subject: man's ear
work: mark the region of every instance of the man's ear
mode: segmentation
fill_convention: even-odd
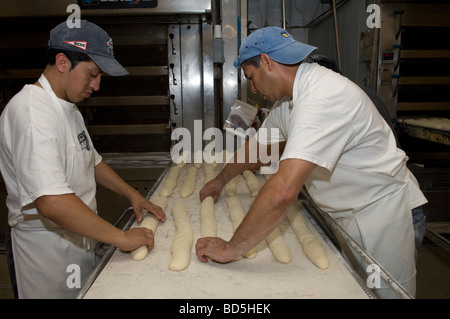
[[[260,62],[260,66],[261,66],[268,69],[270,72],[272,69],[272,61],[269,56],[265,53],[264,53],[262,54],[261,55]]]
[[[55,65],[59,72],[63,73],[70,70],[71,66],[71,62],[70,61],[64,53],[58,53],[55,58]]]

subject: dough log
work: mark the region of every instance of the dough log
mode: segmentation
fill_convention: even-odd
[[[281,230],[279,227],[277,227],[267,236],[266,241],[275,258],[281,263],[285,264],[290,262],[291,260],[291,254],[289,249],[283,238]]]
[[[202,231],[202,237],[216,237],[217,233],[217,224],[215,214],[214,205],[214,201],[212,197],[208,197],[201,202],[200,212],[200,216]],[[204,164],[204,171],[205,175],[204,184],[208,183],[211,180],[215,177],[214,166],[210,164]]]
[[[229,209],[229,213],[232,221],[234,230],[236,231],[236,230],[241,223],[245,216],[244,210],[242,205],[238,197],[232,196],[234,197],[228,197],[227,200],[227,204]],[[245,258],[252,259],[256,257],[257,252],[256,247],[254,247],[244,254],[243,255]]]
[[[309,228],[304,218],[299,210],[295,208],[295,205],[292,205],[288,211],[287,217],[296,236],[301,245],[305,254],[315,265],[321,269],[326,269],[329,267],[330,263],[326,252],[320,241],[318,240]]]
[[[151,230],[152,230],[154,234],[159,223],[159,220],[153,215],[151,213],[147,213],[146,217],[144,217],[144,218],[140,224],[139,227],[145,227]],[[145,259],[148,253],[148,249],[146,245],[145,245],[136,249],[131,252],[132,259],[138,261]],[[167,198],[159,196],[154,202],[153,200],[153,204],[160,206],[163,210],[165,210],[167,203]]]
[[[160,193],[161,196],[166,197],[170,196],[172,193],[177,184],[178,177],[179,175],[180,169],[178,166],[174,166],[169,169],[168,175],[163,188]]]
[[[261,186],[255,175],[251,171],[247,170],[246,169],[243,173],[243,176],[247,183],[248,188],[253,198],[255,198],[256,197],[260,190]]]
[[[232,197],[236,195],[237,189],[237,183],[235,178],[232,178],[224,187],[224,191],[227,197]]]
[[[186,198],[192,195],[195,189],[197,172],[197,168],[195,166],[191,166],[189,169],[186,177],[181,188],[180,193],[182,198]]]
[[[174,271],[179,271],[183,270],[188,266],[190,262],[191,252],[193,241],[193,232],[191,223],[187,214],[185,206],[183,202],[177,202],[172,208],[172,213],[174,220],[176,228],[176,234],[171,247],[171,252],[172,256],[171,260],[169,264],[169,270]]]
[[[203,200],[201,204],[200,211],[201,224],[202,230],[202,237],[216,237],[217,233],[217,224],[215,215],[214,204],[213,198],[210,196]]]

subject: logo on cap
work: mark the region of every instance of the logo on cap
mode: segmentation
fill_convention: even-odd
[[[66,43],[70,45],[74,46],[85,51],[87,50],[87,42],[85,41],[67,41],[63,42]]]
[[[288,34],[283,32],[284,33],[281,33],[282,36],[286,38],[289,38],[289,35]]]
[[[108,53],[112,55],[114,54],[113,49],[113,42],[111,38],[110,39],[107,43],[107,47]]]

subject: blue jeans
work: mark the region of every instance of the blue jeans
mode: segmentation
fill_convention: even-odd
[[[415,260],[417,261],[418,250],[424,237],[426,229],[426,225],[425,222],[426,218],[423,209],[419,207],[412,210],[413,224],[415,236]]]

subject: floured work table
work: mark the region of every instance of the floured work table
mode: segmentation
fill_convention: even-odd
[[[293,257],[289,263],[283,264],[277,261],[264,240],[257,247],[257,256],[252,259],[241,258],[225,265],[211,261],[204,263],[199,261],[195,253],[195,243],[201,236],[200,207],[199,192],[203,186],[204,176],[203,166],[197,169],[195,192],[187,198],[181,198],[180,189],[189,168],[193,164],[188,164],[180,171],[177,186],[169,197],[166,209],[166,221],[159,224],[155,232],[155,245],[144,260],[138,261],[132,259],[131,253],[121,251],[113,247],[109,247],[86,284],[81,289],[78,298],[93,299],[113,298],[118,299],[138,298],[159,299],[293,299],[309,298],[316,299],[328,298],[365,299],[374,297],[371,292],[353,270],[329,238],[316,222],[301,203],[297,203],[310,228],[323,244],[331,265],[325,270],[320,269],[307,258],[288,221],[284,220],[280,225],[284,239]],[[187,268],[181,271],[169,271],[171,256],[170,250],[176,231],[171,211],[172,204],[183,201],[187,209],[194,233],[194,239],[190,262]],[[215,205],[215,214],[217,221],[217,235],[227,240],[232,237],[233,228],[226,200],[226,195],[222,193]],[[244,178],[237,175],[237,196],[247,212],[253,201]],[[146,197],[152,201],[158,196],[167,177],[168,167]],[[134,215],[124,228],[137,226]],[[255,174],[262,186],[266,181],[264,176]],[[220,165],[215,170],[216,175],[223,166]]]

